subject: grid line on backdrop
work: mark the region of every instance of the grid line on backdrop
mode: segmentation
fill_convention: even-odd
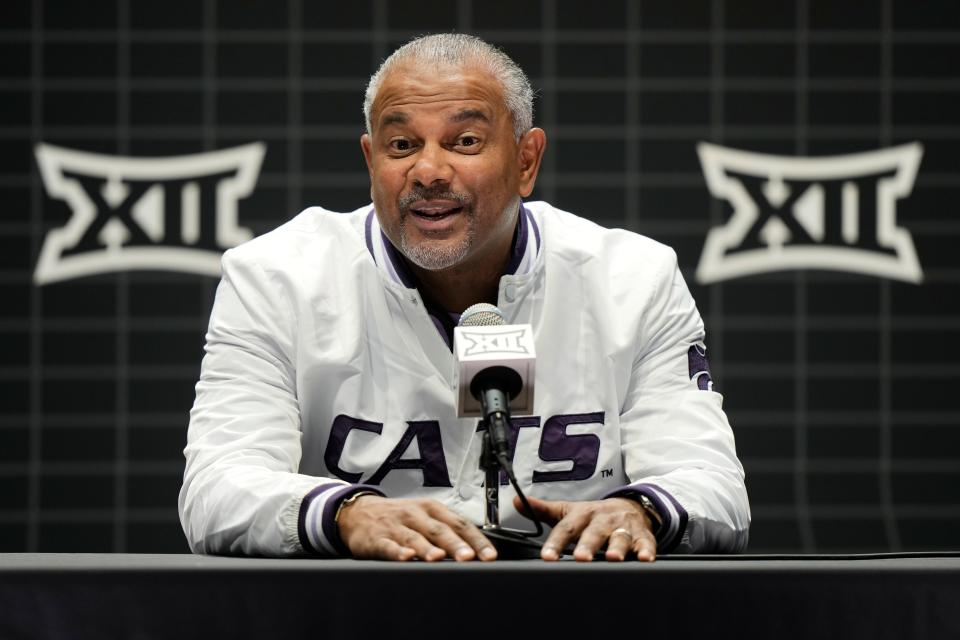
[[[712,4],[712,25],[710,45],[710,71],[711,75],[710,94],[710,131],[709,140],[717,144],[724,145],[726,138],[724,111],[724,97],[727,79],[724,73],[725,62],[724,51],[726,36],[724,29],[725,0],[718,0]],[[707,348],[712,351],[711,356],[714,376],[718,381],[727,380],[730,374],[725,365],[725,357],[726,353],[724,339],[727,322],[724,306],[724,285],[722,281],[709,289],[710,300],[709,311],[706,317]],[[720,201],[711,198],[708,205],[710,226],[714,227],[723,223],[723,213]],[[684,277],[689,281],[692,275],[688,269],[684,273]]]
[[[218,124],[216,116],[217,84],[217,58],[216,45],[218,34],[216,27],[216,5],[215,0],[203,0],[202,7],[203,12],[202,33],[202,72],[205,83],[202,88],[202,113],[203,117],[202,138],[202,150],[211,151],[217,149],[217,140]],[[208,284],[200,289],[201,309],[212,309],[215,290],[214,286]],[[199,326],[205,326],[203,319],[198,318]],[[290,187],[298,191],[300,187]]]
[[[809,374],[807,359],[807,275],[803,270],[794,273],[795,284],[794,288],[795,322],[793,335],[795,359],[794,363],[793,386],[795,408],[793,417],[794,431],[793,490],[802,551],[809,553],[817,548],[816,537],[814,532],[808,488],[808,447],[807,382]],[[808,156],[807,135],[809,105],[807,51],[807,15],[809,8],[807,0],[797,0],[795,9],[797,24],[794,45],[796,53],[794,86],[796,103],[794,151],[797,156]]]
[[[115,295],[117,301],[115,315],[115,359],[114,396],[116,404],[113,423],[114,432],[113,505],[112,548],[119,553],[127,550],[126,527],[127,523],[128,469],[128,400],[126,388],[130,374],[128,365],[129,333],[127,322],[129,315],[128,291],[130,278],[128,272],[119,272],[115,279]],[[129,126],[130,118],[130,92],[129,83],[130,67],[129,0],[118,0],[118,25],[116,41],[118,67],[116,76],[117,124],[117,154],[124,156],[131,155]]]
[[[955,546],[960,533],[960,403],[950,387],[954,367],[949,348],[960,336],[960,262],[953,248],[960,233],[955,211],[960,182],[955,160],[960,131],[960,77],[949,63],[960,53],[960,12],[950,4],[885,1],[850,12],[823,0],[749,6],[729,1],[680,3],[544,0],[526,5],[466,0],[420,7],[415,19],[404,1],[371,0],[338,7],[328,26],[304,0],[235,4],[214,0],[170,6],[163,23],[147,24],[150,5],[116,0],[107,13],[65,2],[8,2],[0,40],[7,66],[0,65],[0,95],[9,114],[0,123],[0,190],[12,203],[0,217],[0,350],[0,475],[8,489],[0,500],[0,549],[32,551],[184,551],[175,510],[187,416],[216,280],[161,272],[107,274],[38,288],[30,281],[45,232],[66,222],[67,208],[46,195],[31,154],[39,141],[96,152],[151,156],[192,153],[263,140],[269,149],[254,194],[240,202],[241,223],[262,234],[311,203],[346,210],[366,201],[368,180],[359,150],[362,92],[368,76],[395,45],[423,31],[470,30],[503,47],[527,69],[538,92],[536,121],[547,130],[550,142],[535,195],[606,224],[638,230],[673,246],[705,319],[715,379],[725,398],[748,477],[755,517],[751,543],[754,551],[896,550]],[[912,196],[898,202],[898,221],[914,234],[926,278],[921,286],[827,272],[782,272],[702,286],[692,276],[707,230],[726,221],[730,207],[708,194],[694,147],[700,141],[782,155],[831,155],[921,140],[926,150]]]
[[[891,295],[889,282],[883,279],[879,285],[880,289],[879,338],[879,405],[878,417],[880,436],[879,448],[880,464],[878,481],[880,498],[883,509],[883,521],[888,547],[893,552],[901,551],[902,545],[892,487],[892,427],[890,418],[891,372]],[[881,89],[879,93],[880,130],[878,140],[881,147],[891,146],[892,141],[891,130],[892,124],[890,78],[893,72],[891,35],[892,29],[892,5],[890,0],[882,0],[881,15]]]
[[[39,290],[30,289],[30,390],[28,449],[29,468],[27,476],[27,507],[25,535],[27,540],[21,541],[27,551],[34,552],[38,550],[40,505],[40,493],[42,430],[41,416],[42,412],[42,334],[39,324],[43,316],[42,301]],[[40,3],[35,3],[32,8],[31,53],[32,70],[31,85],[31,134],[34,141],[43,139],[43,48],[42,13]],[[29,177],[31,197],[30,226],[31,257],[39,254],[43,228],[41,214],[44,195],[38,174],[33,170]],[[9,544],[15,548],[16,535]]]
[[[675,30],[643,27],[634,30],[602,29],[571,29],[555,30],[554,39],[557,43],[587,44],[622,43],[643,41],[654,44],[684,44],[709,42],[712,37],[712,26],[704,29]],[[386,42],[400,42],[434,30],[378,29],[373,17],[371,29],[321,29],[301,28],[303,43],[351,43],[379,38]],[[956,25],[946,24],[941,28],[919,28],[890,33],[890,43],[903,45],[952,44],[960,43],[960,35],[954,31]],[[884,41],[882,31],[875,29],[818,29],[809,32],[808,41],[815,44],[875,44]],[[229,43],[256,44],[268,43],[286,44],[287,28],[240,29],[217,26],[218,41]],[[726,28],[724,39],[729,42],[747,44],[792,43],[796,36],[794,29],[747,30]],[[114,42],[117,31],[104,29],[78,30],[44,29],[44,38],[47,42],[73,44]],[[197,29],[143,29],[133,28],[129,30],[139,43],[190,43],[203,41],[204,37]],[[506,43],[536,42],[542,39],[544,29],[500,29],[478,28],[470,31],[486,39]],[[32,42],[32,36],[28,30],[0,28],[0,34],[6,42],[21,43]],[[380,0],[374,0],[374,17]],[[794,5],[784,5],[784,11],[790,11]],[[210,15],[216,16],[214,7]],[[451,24],[455,30],[459,25]]]
[[[540,54],[544,77],[554,78],[557,71],[556,46],[558,34],[556,28],[556,0],[541,0],[541,14],[543,22],[540,38]],[[555,203],[557,198],[556,179],[556,162],[555,155],[548,152],[543,160],[537,187],[543,194],[543,199]],[[542,96],[540,103],[541,115],[538,119],[535,112],[535,121],[541,122],[540,126],[548,131],[554,131],[558,122],[557,111],[558,107],[554,92],[549,92]]]

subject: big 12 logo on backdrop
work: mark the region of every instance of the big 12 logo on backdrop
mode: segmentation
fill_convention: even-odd
[[[171,157],[152,158],[112,156],[68,149],[43,143],[36,145],[35,154],[45,189],[50,197],[63,200],[71,207],[71,216],[65,226],[48,231],[33,275],[36,285],[107,272],[147,269],[187,272],[214,276],[219,275],[222,251],[253,238],[251,230],[238,226],[237,203],[253,191],[265,152],[266,144],[259,142],[223,150]]]
[[[758,273],[789,269],[821,269],[851,272],[918,283],[924,278],[910,232],[896,223],[896,201],[910,195],[922,154],[922,145],[914,143],[862,153],[824,157],[788,157],[737,150],[700,142],[698,152],[708,188],[714,197],[728,201],[734,210],[726,223],[709,231],[696,273],[697,282],[705,284]]]

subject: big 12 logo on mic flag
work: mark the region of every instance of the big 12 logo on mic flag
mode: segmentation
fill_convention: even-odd
[[[454,374],[454,388],[457,394],[456,403],[459,417],[480,417],[482,413],[480,402],[471,394],[470,385],[474,377],[482,370],[495,366],[502,366],[515,370],[525,383],[518,396],[511,401],[511,411],[519,415],[529,415],[533,410],[534,395],[532,388],[535,377],[535,344],[531,324],[519,325],[459,326],[454,329],[453,351],[455,363]]]
[[[696,273],[697,282],[705,284],[758,273],[789,269],[821,269],[851,272],[918,283],[924,278],[910,232],[897,224],[896,201],[910,195],[922,154],[922,145],[914,143],[868,152],[834,156],[796,158],[743,151],[700,142],[698,152],[708,188],[714,197],[729,201],[734,210],[726,223],[709,231]]]
[[[48,196],[66,201],[72,214],[65,226],[49,231],[44,241],[33,276],[37,285],[106,272],[145,269],[187,272],[213,276],[219,275],[222,251],[253,238],[251,230],[238,226],[237,203],[253,191],[267,147],[259,142],[228,149],[173,157],[152,158],[112,156],[62,148],[40,142],[34,152]]]

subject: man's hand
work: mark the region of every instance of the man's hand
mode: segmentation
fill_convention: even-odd
[[[407,561],[414,559],[435,561],[450,557],[461,562],[479,558],[484,561],[495,560],[498,552],[475,525],[435,500],[425,499],[394,499],[365,494],[341,510],[338,521],[340,536],[355,558]]]
[[[573,556],[578,561],[591,561],[599,550],[606,544],[605,558],[609,561],[624,561],[632,551],[637,560],[650,562],[656,558],[656,540],[651,528],[650,517],[638,502],[627,498],[612,498],[596,501],[550,501],[528,498],[531,507],[540,519],[553,528],[541,550],[541,556],[544,560],[553,561],[559,559],[564,548],[573,541],[578,541]],[[515,496],[514,505],[520,513],[525,513],[519,498]]]

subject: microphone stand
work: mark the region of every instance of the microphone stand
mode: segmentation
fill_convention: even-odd
[[[484,472],[484,497],[485,503],[483,533],[497,549],[499,559],[532,559],[540,557],[540,544],[525,536],[521,532],[503,528],[500,524],[499,491],[502,466],[494,451],[492,430],[503,429],[508,417],[504,416],[504,424],[496,425],[486,418],[481,421],[483,428],[482,446],[480,460],[480,467]],[[498,434],[501,438],[506,434]]]
[[[501,467],[497,458],[492,449],[489,423],[485,418],[482,422],[483,428],[482,446],[480,460],[480,468],[485,472],[484,479],[484,493],[485,505],[483,531],[496,531],[500,529],[499,505],[499,482]]]

